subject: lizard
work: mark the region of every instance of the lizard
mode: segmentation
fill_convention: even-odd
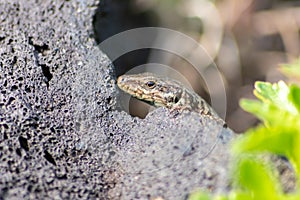
[[[193,91],[188,89],[180,83],[174,80],[167,78],[163,78],[151,73],[146,72],[146,73],[119,76],[117,80],[117,84],[120,89],[134,97],[151,105],[158,107],[165,107],[171,110],[171,112],[175,112],[180,113],[185,110],[198,113],[201,115],[205,115],[214,119],[217,121],[223,121],[217,114],[209,105],[206,101]],[[226,127],[225,122],[222,126]]]
[[[223,124],[223,128],[227,128],[227,124],[223,121],[209,105],[204,99],[199,96],[193,91],[188,89],[178,82],[174,80],[166,78],[162,78],[154,74],[150,73],[140,73],[142,74],[125,75],[119,76],[117,80],[117,84],[120,89],[134,97],[151,105],[158,107],[165,107],[171,110],[171,112],[175,112],[179,113],[185,110],[198,113],[201,115],[205,115]],[[220,131],[219,135],[214,143],[207,153],[202,157],[202,159],[206,158],[213,150],[217,144],[222,131]]]

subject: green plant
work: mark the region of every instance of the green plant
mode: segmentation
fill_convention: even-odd
[[[239,137],[233,142],[232,149],[233,161],[232,166],[232,190],[226,195],[209,196],[209,194],[201,192],[195,193],[190,196],[190,200],[223,199],[233,200],[268,199],[300,199],[300,186],[299,182],[300,178],[300,87],[296,84],[292,84],[288,85],[282,81],[273,84],[266,82],[256,82],[254,93],[258,100],[243,99],[239,102],[242,108],[258,117],[263,123],[257,127],[249,130],[243,135]],[[296,185],[295,192],[291,193],[284,193],[277,177],[266,158],[266,153],[278,155],[286,157],[293,167],[297,181]],[[292,65],[285,65],[280,69],[288,76],[293,76],[296,80],[300,80],[300,59]]]

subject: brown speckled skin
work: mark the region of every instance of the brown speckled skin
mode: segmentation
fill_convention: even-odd
[[[158,106],[162,106],[170,109],[173,111],[180,111],[186,110],[196,112],[201,114],[206,115],[219,119],[218,115],[215,112],[202,98],[193,91],[186,88],[181,84],[174,80],[163,78],[151,73],[140,73],[142,74],[127,75],[123,75],[118,78],[117,83],[120,89],[131,95],[136,98],[146,102],[152,105]]]

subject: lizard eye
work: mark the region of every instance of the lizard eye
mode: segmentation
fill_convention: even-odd
[[[150,88],[151,88],[151,89],[155,87],[155,85],[156,85],[154,81],[149,81],[145,84]]]

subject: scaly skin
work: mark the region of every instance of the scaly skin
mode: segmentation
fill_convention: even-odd
[[[216,119],[220,119],[213,109],[199,96],[195,92],[190,90],[186,88],[181,84],[176,81],[170,79],[162,78],[154,74],[148,73],[143,73],[141,74],[127,75],[123,75],[118,78],[117,83],[120,89],[134,97],[155,106],[161,106],[165,107],[174,111],[181,112],[185,110],[196,112],[202,115],[206,115]]]

